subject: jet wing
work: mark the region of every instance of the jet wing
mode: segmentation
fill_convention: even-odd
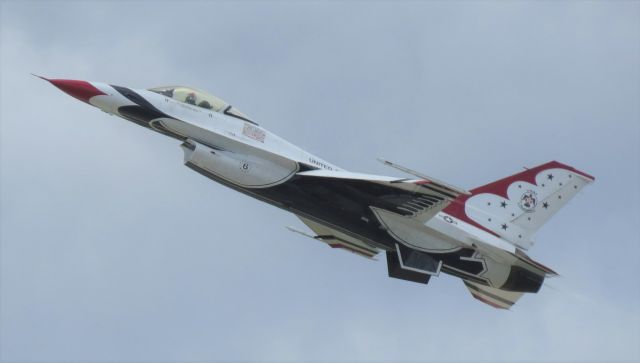
[[[339,248],[356,254],[371,259],[380,251],[377,248],[359,240],[353,238],[343,233],[305,218],[300,216],[297,217],[318,235],[313,236],[297,230],[291,227],[286,227],[292,231],[325,243],[333,248]]]
[[[405,216],[415,218],[421,222],[425,222],[434,216],[452,202],[464,192],[450,187],[444,183],[423,179],[407,179],[341,171],[336,171],[320,169],[296,173],[297,176],[329,181],[333,184],[339,183],[358,194],[366,195],[371,207],[381,208]]]

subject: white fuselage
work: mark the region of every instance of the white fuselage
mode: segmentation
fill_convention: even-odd
[[[155,119],[150,123],[150,127],[161,133],[167,130],[174,134],[204,145],[214,146],[223,152],[227,152],[240,162],[253,160],[253,165],[249,166],[249,173],[264,173],[270,167],[294,168],[292,165],[283,165],[290,161],[310,165],[317,168],[335,171],[342,171],[339,167],[294,145],[256,124],[247,122],[228,115],[181,102],[154,92],[142,89],[134,89],[136,93],[141,96],[153,106],[168,116]],[[426,251],[443,251],[455,249],[462,246],[467,247],[485,245],[499,258],[505,258],[496,249],[514,252],[515,248],[513,244],[443,212],[439,212],[437,216],[424,224],[416,225],[397,224],[388,226],[398,231],[397,237],[413,248]],[[93,97],[91,103],[106,112],[125,117],[119,113],[118,109],[123,106],[133,106],[137,104],[115,91],[111,85],[100,83],[91,83],[106,94]],[[274,176],[274,184],[282,179],[281,172]],[[267,162],[268,168],[260,168],[256,165]],[[222,163],[212,163],[207,168],[212,169]],[[235,182],[244,188],[248,185]]]
[[[423,283],[441,271],[462,278],[474,297],[495,307],[508,308],[525,292],[538,292],[545,278],[556,273],[531,259],[522,251],[532,246],[534,233],[583,187],[594,180],[592,176],[562,163],[552,161],[468,191],[384,160],[385,164],[418,177],[409,179],[349,172],[290,143],[265,129],[219,98],[191,87],[171,86],[137,90],[103,83],[43,78],[73,97],[149,129],[181,141],[186,166],[216,182],[295,214],[316,234],[312,238],[369,258],[385,249],[390,277]]]

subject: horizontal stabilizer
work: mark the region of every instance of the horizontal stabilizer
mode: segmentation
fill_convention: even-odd
[[[514,292],[506,291],[482,285],[463,280],[464,284],[469,290],[473,297],[482,302],[495,308],[504,309],[510,309],[515,303],[524,293],[520,292]]]
[[[527,264],[543,272],[546,277],[553,277],[558,276],[558,273],[546,266],[530,258],[527,254],[520,250],[516,248],[515,255],[516,257]]]

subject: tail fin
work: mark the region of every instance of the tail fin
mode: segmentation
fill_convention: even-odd
[[[459,197],[457,201],[446,208],[445,212],[505,239],[526,250],[533,245],[532,236],[538,229],[587,184],[593,182],[595,177],[556,161],[552,161],[471,190],[472,195]]]

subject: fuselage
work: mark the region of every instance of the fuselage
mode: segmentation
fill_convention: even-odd
[[[318,182],[300,177],[296,173],[319,169],[344,172],[341,168],[290,143],[267,130],[223,101],[187,88],[134,89],[95,82],[49,80],[63,91],[112,115],[116,115],[148,129],[181,141],[187,166],[200,174],[231,188],[354,238],[378,249],[393,251],[399,241],[410,248],[436,256],[442,263],[442,271],[476,283],[492,286],[503,286],[508,277],[510,266],[524,263],[515,255],[516,247],[491,231],[460,219],[444,210],[424,223],[415,222],[395,224],[393,218],[387,219],[380,215],[382,209],[372,207],[376,202],[375,190],[364,192],[356,180],[349,182]],[[197,104],[199,98],[207,99],[206,103]]]

